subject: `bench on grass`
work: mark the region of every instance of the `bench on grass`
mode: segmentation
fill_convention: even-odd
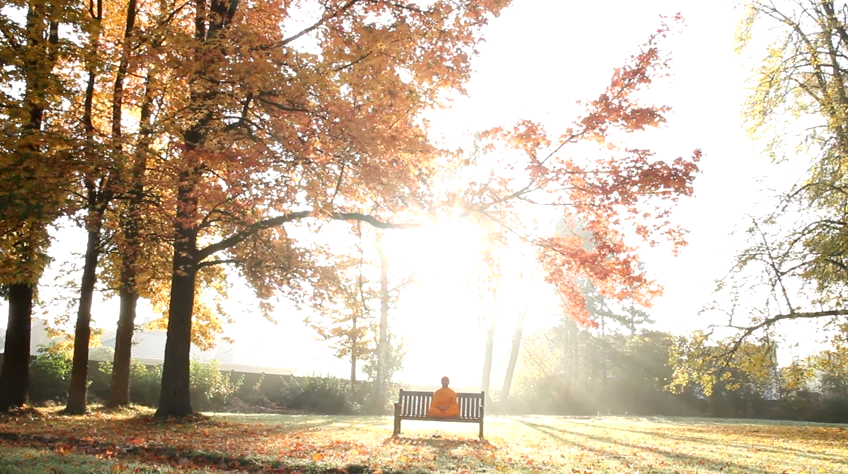
[[[483,439],[484,404],[485,400],[484,392],[470,393],[457,393],[457,399],[460,410],[460,417],[435,417],[427,416],[433,394],[433,392],[419,391],[408,391],[400,389],[399,399],[394,408],[394,427],[393,438],[401,433],[401,420],[408,420],[473,423],[479,424],[479,438]]]

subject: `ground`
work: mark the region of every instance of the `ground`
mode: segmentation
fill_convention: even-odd
[[[848,425],[693,418],[581,417],[486,417],[486,440],[477,440],[477,424],[404,421],[402,436],[392,440],[392,417],[211,414],[182,422],[155,420],[147,410],[126,410],[116,412],[96,411],[84,416],[65,417],[53,411],[30,411],[0,418],[0,472],[197,472],[411,473],[550,472],[577,474],[632,473],[692,474],[725,473],[776,474],[817,473],[848,473]]]

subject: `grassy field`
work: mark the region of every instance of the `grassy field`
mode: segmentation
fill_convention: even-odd
[[[404,422],[402,436],[391,439],[392,417],[363,417],[215,414],[189,422],[161,422],[151,418],[149,412],[95,412],[86,416],[67,417],[44,411],[41,416],[0,417],[0,472],[194,472],[415,473],[432,472],[463,473],[494,472],[591,474],[624,473],[704,474],[709,473],[791,474],[798,473],[848,473],[848,426],[747,420],[724,420],[693,418],[574,417],[486,417],[486,441],[476,440],[476,424]]]

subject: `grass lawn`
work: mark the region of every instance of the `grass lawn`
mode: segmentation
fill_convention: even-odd
[[[152,419],[149,412],[100,412],[74,417],[59,416],[53,411],[42,411],[43,416],[0,416],[0,473],[11,472],[304,472],[321,473],[518,472],[558,472],[570,474],[638,473],[697,474],[716,473],[786,474],[795,473],[848,473],[848,425],[691,418],[596,417],[586,418],[529,416],[519,417],[486,417],[486,441],[476,440],[477,424],[404,421],[402,437],[391,439],[392,417],[367,417],[216,414],[189,422],[163,422]]]

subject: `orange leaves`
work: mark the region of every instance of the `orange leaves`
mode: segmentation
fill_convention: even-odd
[[[150,472],[153,465],[168,471],[248,472],[253,473],[282,472],[393,472],[404,471],[469,472],[560,472],[576,474],[619,472],[694,472],[714,474],[732,472],[798,472],[798,466],[804,465],[809,472],[843,472],[844,460],[848,455],[844,428],[815,425],[745,422],[691,421],[681,418],[655,420],[629,417],[493,417],[486,420],[488,442],[473,440],[474,431],[458,423],[456,428],[410,427],[401,439],[388,439],[392,429],[391,418],[258,415],[239,418],[243,423],[200,422],[189,424],[176,424],[116,415],[104,417],[89,415],[78,417],[49,417],[24,423],[10,418],[0,418],[3,454],[14,449],[36,447],[67,462],[80,455],[95,456],[109,450],[115,453],[109,460],[125,470],[109,467],[102,471],[128,472],[141,464],[142,472]],[[126,437],[146,440],[143,447],[123,443]],[[441,438],[432,438],[433,430],[449,433]]]
[[[551,143],[543,126],[539,123],[528,120],[521,120],[510,129],[505,129],[502,127],[493,128],[480,134],[480,138],[484,140],[497,140],[511,148],[523,151],[528,157],[535,157],[539,150],[549,146]],[[487,148],[490,152],[495,148],[489,143]]]
[[[647,279],[639,268],[636,253],[621,242],[620,237],[613,234],[607,234],[607,240],[598,240],[590,234],[545,238],[539,251],[539,259],[546,274],[545,280],[556,288],[560,296],[564,312],[580,324],[595,327],[596,323],[590,320],[585,303],[585,297],[578,282],[582,279],[591,281],[601,294],[618,299],[630,298],[643,305],[648,305],[651,298],[659,294],[659,289],[654,282]],[[592,232],[591,224],[582,232]]]
[[[617,128],[625,132],[632,132],[659,126],[666,122],[664,115],[671,109],[667,106],[641,105],[635,96],[636,93],[649,88],[657,77],[665,75],[668,68],[668,59],[661,55],[656,45],[659,39],[666,36],[671,28],[663,22],[663,26],[652,35],[639,53],[630,57],[624,66],[615,69],[609,84],[606,89],[596,100],[587,102],[587,114],[578,121],[581,134],[600,142],[608,139],[611,128]],[[675,21],[682,22],[682,18],[676,16]]]
[[[496,163],[489,166],[498,170],[484,186],[472,182],[459,202],[512,230],[522,229],[521,238],[536,245],[539,259],[546,273],[546,280],[557,288],[566,314],[583,324],[591,325],[579,281],[590,281],[603,295],[619,299],[629,298],[645,306],[661,291],[658,285],[648,279],[640,265],[638,252],[641,245],[654,246],[667,242],[674,253],[685,244],[685,231],[675,224],[671,216],[673,208],[681,197],[691,196],[701,154],[697,149],[688,157],[660,159],[649,149],[628,146],[620,142],[630,134],[664,125],[669,106],[646,103],[646,91],[668,71],[668,58],[658,48],[659,40],[670,32],[670,26],[664,23],[633,56],[613,72],[609,83],[597,99],[585,102],[586,112],[561,133],[549,133],[537,122],[523,120],[511,127],[496,127],[479,135],[485,151]],[[527,217],[540,204],[562,210],[562,225],[556,237],[536,234]]]

